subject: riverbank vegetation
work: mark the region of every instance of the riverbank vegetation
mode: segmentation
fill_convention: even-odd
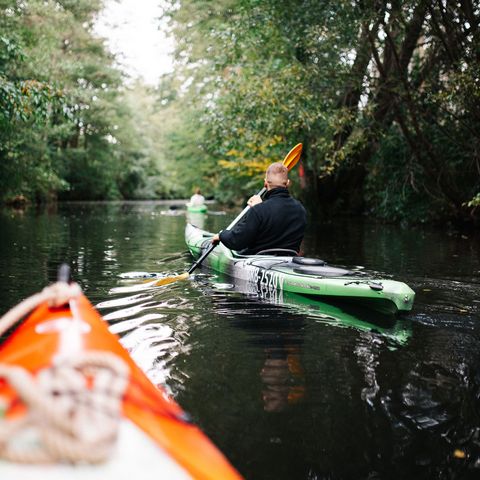
[[[56,1],[30,0],[26,1],[0,0],[0,198],[3,202],[42,201],[57,199],[100,199],[131,198],[140,193],[143,186],[152,183],[151,196],[162,194],[161,187],[154,182],[159,170],[141,135],[141,109],[133,106],[132,93],[123,87],[121,74],[114,66],[114,59],[107,51],[102,40],[92,35],[92,27],[95,16],[102,4],[100,0]]]
[[[479,224],[480,208],[480,8],[470,0],[447,2],[432,0],[409,0],[400,2],[249,0],[196,0],[166,1],[166,12],[176,43],[176,71],[163,77],[154,90],[137,83],[126,88],[102,42],[91,33],[91,25],[101,4],[101,0],[3,2],[0,36],[4,46],[0,54],[0,184],[3,201],[21,195],[33,198],[159,198],[186,197],[197,183],[209,194],[224,202],[238,202],[256,190],[265,165],[284,156],[293,144],[304,143],[303,164],[295,169],[294,188],[313,214],[366,214],[394,222],[442,222],[446,220]]]

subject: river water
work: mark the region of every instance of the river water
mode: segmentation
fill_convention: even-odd
[[[55,279],[57,265],[66,260],[72,267],[73,275],[151,380],[164,386],[247,479],[384,479],[480,478],[480,237],[447,229],[403,228],[376,224],[365,220],[310,221],[304,244],[304,253],[342,266],[361,266],[409,284],[417,292],[413,312],[396,319],[349,307],[293,302],[279,305],[234,291],[228,279],[200,270],[191,279],[155,289],[135,291],[138,272],[169,274],[184,272],[192,262],[184,243],[185,212],[159,202],[61,204],[48,211],[0,212],[0,309],[1,313]],[[193,220],[212,232],[224,228],[234,216],[218,211]]]

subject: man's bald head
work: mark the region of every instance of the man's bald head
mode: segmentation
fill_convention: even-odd
[[[284,166],[282,162],[276,162],[271,164],[266,171],[265,182],[267,184],[267,188],[271,189],[279,187],[287,187],[289,183],[288,176],[288,169]]]

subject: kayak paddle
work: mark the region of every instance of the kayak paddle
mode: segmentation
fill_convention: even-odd
[[[179,275],[163,278],[155,282],[155,286],[161,286],[181,280],[187,279],[196,268],[201,265],[204,260],[215,248],[218,244],[211,244],[207,250],[200,256],[198,260],[194,262],[188,271]],[[290,171],[299,161],[301,155],[303,144],[299,143],[291,149],[285,157],[282,163]],[[225,230],[230,230],[241,220],[251,207],[247,205],[240,213],[228,226]],[[267,190],[265,186],[256,194],[259,196],[263,196]]]

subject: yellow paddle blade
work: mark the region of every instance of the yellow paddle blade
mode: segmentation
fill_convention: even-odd
[[[177,281],[184,280],[188,278],[190,276],[188,272],[186,272],[176,276],[166,277],[156,281],[155,285],[157,286],[161,286],[176,282]]]
[[[289,171],[297,164],[300,159],[300,158],[302,151],[303,146],[302,143],[299,143],[291,149],[285,157],[283,161],[283,165],[286,166]]]

